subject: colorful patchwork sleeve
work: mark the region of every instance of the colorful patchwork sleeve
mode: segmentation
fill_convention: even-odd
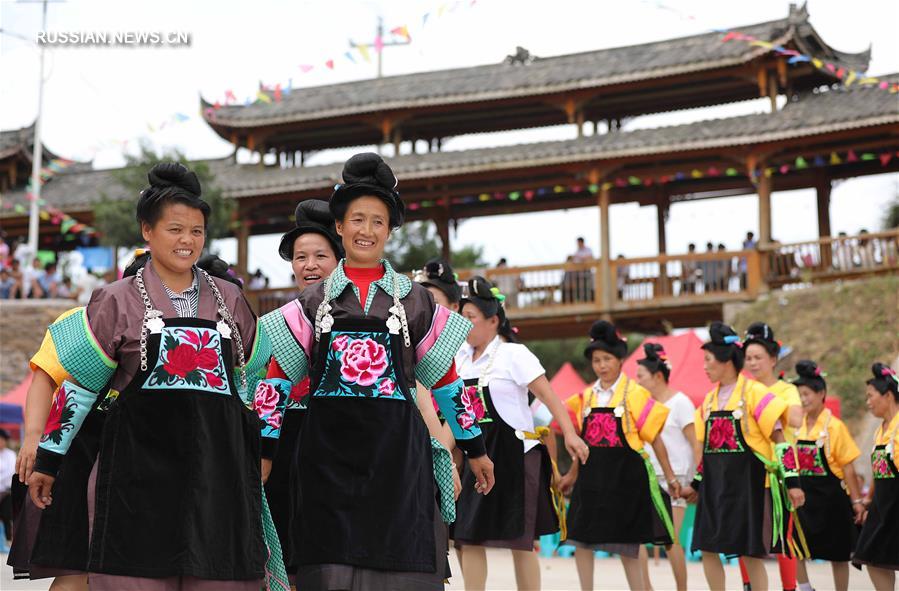
[[[432,389],[432,393],[456,440],[457,446],[465,452],[468,457],[475,458],[484,455],[486,451],[482,434],[472,410],[464,406],[461,400],[461,395],[464,388],[462,378],[457,378],[454,382],[442,387]]]
[[[265,378],[257,384],[254,395],[254,408],[263,424],[261,432],[262,442],[262,457],[269,459],[273,458],[277,449],[277,442],[279,438],[286,404],[291,390],[292,385],[289,380],[281,378]]]
[[[628,394],[628,405],[635,422],[635,427],[641,439],[648,443],[652,443],[663,429],[670,410],[663,404],[657,403],[645,389],[638,387]]]
[[[29,364],[32,371],[40,369],[46,372],[53,380],[57,386],[70,376],[60,362],[52,336],[49,330],[46,331],[40,348],[31,359]],[[58,317],[54,322],[58,322],[79,311],[81,308],[76,307],[65,312]]]
[[[429,389],[433,389],[436,383],[447,373],[455,357],[466,338],[471,328],[471,323],[460,315],[440,305],[435,305],[435,311],[428,331],[416,346],[416,366],[415,371],[416,379]]]
[[[63,459],[97,398],[98,394],[65,380],[56,391],[54,397],[43,435],[39,444],[34,470],[55,477]]]
[[[784,482],[788,488],[799,488],[799,475],[797,461],[797,457],[793,446],[785,442],[780,443],[776,443],[774,447],[776,459],[781,468]]]
[[[753,388],[747,397],[749,409],[762,434],[766,439],[770,439],[775,427],[777,421],[781,419],[788,407],[786,403],[779,397],[765,389],[761,389]]]
[[[117,364],[103,349],[90,326],[85,308],[79,308],[73,313],[51,324],[49,329],[60,363],[67,373],[79,384],[90,391],[99,391],[103,389],[115,371]]]
[[[294,300],[281,308],[263,316],[258,320],[269,340],[272,355],[292,383],[298,383],[308,375],[309,366],[308,361],[311,354],[312,342],[314,331],[299,302]]]

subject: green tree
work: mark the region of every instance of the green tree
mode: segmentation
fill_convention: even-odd
[[[94,206],[94,225],[101,233],[100,240],[102,244],[115,247],[135,247],[144,243],[139,226],[135,218],[135,209],[139,193],[148,186],[147,173],[154,165],[162,161],[177,161],[187,166],[197,174],[203,189],[202,199],[210,205],[211,211],[207,232],[207,244],[213,239],[229,235],[234,206],[234,202],[223,198],[220,190],[215,184],[213,175],[206,162],[189,162],[181,151],[174,150],[157,154],[149,143],[141,141],[139,154],[135,156],[126,156],[126,166],[112,173],[121,191],[119,195],[134,196],[126,199],[114,198],[105,192],[101,193],[100,199]]]
[[[385,256],[398,271],[407,272],[422,268],[427,261],[433,258],[440,257],[442,252],[442,242],[438,235],[434,226],[430,221],[417,221],[407,223],[393,233],[385,250]],[[479,246],[468,246],[452,251],[450,264],[457,269],[480,267],[484,265],[483,254],[483,248]]]

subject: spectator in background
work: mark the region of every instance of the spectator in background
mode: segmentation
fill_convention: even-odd
[[[9,270],[4,267],[0,267],[0,299],[10,299],[12,295],[16,282],[13,278]]]
[[[745,290],[747,286],[748,261],[745,257],[741,257],[739,263],[739,270],[741,290]],[[754,237],[754,233],[750,231],[746,233],[746,238],[742,244],[742,250],[754,250],[757,246],[757,242]]]
[[[837,269],[842,271],[846,271],[852,268],[853,264],[855,247],[845,232],[840,232],[834,248],[834,264]]]
[[[705,259],[698,262],[698,267],[701,273],[704,289],[704,293],[708,293],[714,290],[718,280],[717,273],[717,260]],[[714,254],[714,244],[711,242],[707,242],[705,254]]]
[[[517,296],[521,281],[518,275],[514,274],[496,274],[492,276],[494,284],[506,298],[504,303],[507,308],[512,308],[517,306]],[[506,258],[501,258],[496,265],[496,269],[501,270],[509,268]]]
[[[10,299],[20,299],[25,297],[23,288],[24,282],[24,276],[21,270],[19,260],[14,258],[11,261],[10,275],[14,281],[14,284],[10,294]]]
[[[57,292],[55,297],[67,299],[75,299],[71,278],[66,276],[60,281],[57,288]]]
[[[31,262],[30,266],[26,266],[22,273],[23,277],[22,284],[22,298],[38,298],[42,297],[37,280],[44,272],[42,264],[38,258],[34,258]]]
[[[717,291],[729,291],[730,280],[732,273],[732,262],[731,258],[722,258],[717,264],[718,272],[717,270],[718,283],[716,287]],[[724,254],[727,250],[725,245],[720,242],[717,246],[717,251]]]
[[[6,241],[6,233],[0,228],[0,267],[4,268],[8,266],[8,261],[10,254],[10,249],[8,244]]]
[[[59,287],[61,283],[61,279],[58,273],[56,263],[48,263],[43,272],[36,277],[36,285],[32,287],[33,293],[33,297],[38,298],[57,298]]]
[[[616,276],[618,296],[619,300],[623,301],[625,289],[629,279],[629,269],[628,265],[621,263],[625,258],[623,254],[619,254],[616,259],[618,262],[616,265]]]
[[[76,283],[73,290],[73,294],[75,298],[80,305],[87,305],[94,290],[105,284],[105,282],[94,274],[93,270],[88,268],[86,273],[81,276]]]
[[[877,241],[868,236],[868,230],[863,228],[859,231],[860,236],[858,244],[858,265],[864,268],[870,268],[874,267],[877,261],[876,251]]]
[[[584,237],[578,237],[576,241],[577,245],[577,249],[573,256],[573,262],[580,263],[589,261],[594,258],[594,254],[590,248],[586,246]]]
[[[682,285],[681,293],[691,294],[696,292],[696,287],[697,275],[701,273],[695,259],[688,259],[683,261],[682,266],[682,275],[681,279]],[[695,243],[688,244],[688,255],[696,255],[696,247]]]
[[[561,284],[562,298],[562,303],[572,303],[575,301],[576,285],[577,281],[576,276],[577,272],[569,270],[565,270],[563,276]],[[566,264],[573,263],[573,255],[569,255],[566,259]]]
[[[249,284],[249,289],[264,289],[268,287],[269,283],[269,279],[262,273],[261,269],[257,269],[255,273],[251,277]]]

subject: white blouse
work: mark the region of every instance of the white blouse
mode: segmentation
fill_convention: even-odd
[[[522,344],[504,342],[497,336],[486,348],[485,353],[475,361],[471,361],[474,349],[468,342],[462,346],[455,358],[457,373],[464,380],[479,379],[490,363],[491,356],[496,356],[488,373],[484,377],[484,381],[488,387],[494,407],[504,422],[514,429],[533,432],[535,428],[533,414],[528,402],[528,385],[540,376],[545,374],[545,370],[535,355]],[[523,445],[523,452],[527,452],[540,443],[535,440],[524,440]]]

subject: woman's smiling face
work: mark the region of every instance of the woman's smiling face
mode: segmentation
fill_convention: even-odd
[[[336,223],[337,232],[341,237],[346,253],[347,265],[353,267],[375,267],[380,263],[390,232],[390,223],[389,210],[383,200],[373,196],[356,197],[348,206],[344,218]]]

